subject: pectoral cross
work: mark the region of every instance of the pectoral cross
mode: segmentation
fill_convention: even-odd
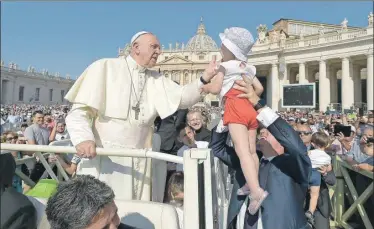
[[[140,111],[139,102],[137,105],[132,107],[132,111],[133,109],[135,113],[135,119],[138,120]]]

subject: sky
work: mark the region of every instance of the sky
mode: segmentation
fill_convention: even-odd
[[[144,30],[151,31],[157,35],[161,43],[167,47],[169,43],[186,43],[194,35],[202,17],[208,34],[220,45],[218,34],[228,27],[237,26],[247,28],[257,37],[256,27],[260,24],[266,24],[269,29],[275,21],[281,18],[286,18],[325,23],[340,24],[346,17],[350,26],[367,27],[367,16],[373,9],[373,2],[368,1],[344,2],[338,1],[334,2],[316,1],[312,2],[280,1],[273,2],[269,1],[255,2],[251,1],[225,2],[172,1],[154,2],[141,1],[133,2],[127,1],[85,2],[48,2],[44,1],[36,2],[26,1],[28,2],[1,2],[1,58],[7,64],[11,61],[18,64],[19,68],[26,69],[31,65],[39,71],[44,68],[51,73],[59,72],[62,77],[68,74],[73,78],[78,77],[90,63],[98,59],[116,57],[120,46],[122,49],[135,33]]]

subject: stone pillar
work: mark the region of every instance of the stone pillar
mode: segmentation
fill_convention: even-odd
[[[353,76],[354,92],[354,102],[357,103],[361,103],[362,101],[362,92],[361,75],[361,67],[358,65],[353,65]]]
[[[338,87],[337,72],[335,68],[328,66],[328,67],[330,70],[329,74],[330,78],[330,79],[331,103],[337,103],[338,101]]]
[[[299,63],[299,84],[307,83],[306,82],[306,78],[305,67],[305,63]]]
[[[271,89],[272,93],[271,100],[271,107],[274,111],[278,111],[279,99],[280,84],[278,72],[278,65],[276,64],[272,64],[271,71]]]
[[[326,61],[324,60],[320,60],[319,65],[319,110],[324,112],[327,110],[327,106],[328,106],[330,102],[329,87],[329,83],[327,77],[326,70]]]
[[[272,107],[272,93],[273,95],[272,88],[272,76],[271,71],[268,71],[267,75],[266,86],[266,104],[268,107]]]
[[[329,106],[331,102],[331,79],[330,81],[331,71],[330,66],[327,60],[326,62],[325,60],[326,64],[326,88],[325,86],[326,90],[325,94],[326,96],[326,100],[327,106]]]
[[[373,104],[373,89],[374,91],[373,84],[373,55],[372,53],[367,56],[367,109],[369,110],[373,110],[374,105]]]
[[[350,109],[350,108],[353,104],[354,100],[353,83],[351,76],[352,71],[351,71],[350,67],[351,67],[350,61],[348,57],[344,57],[342,60],[342,85],[341,90],[342,104],[342,111],[344,111],[344,109]]]

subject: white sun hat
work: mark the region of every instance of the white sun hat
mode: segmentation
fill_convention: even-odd
[[[254,44],[254,40],[252,34],[246,29],[238,27],[230,27],[232,28],[225,29],[224,33],[220,33],[219,36],[221,40],[223,45],[227,48],[234,54],[236,58],[242,61],[247,61],[249,55]]]

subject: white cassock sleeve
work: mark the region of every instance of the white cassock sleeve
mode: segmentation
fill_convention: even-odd
[[[201,94],[200,89],[203,85],[199,78],[196,80],[182,87],[182,93],[179,109],[185,109],[189,108],[199,102],[201,98]]]
[[[90,140],[95,142],[95,138],[92,129],[92,123],[97,114],[96,110],[87,106],[78,104],[74,104],[71,111],[66,118],[66,122],[67,130],[70,136],[70,138],[74,146],[75,146],[84,141]]]

